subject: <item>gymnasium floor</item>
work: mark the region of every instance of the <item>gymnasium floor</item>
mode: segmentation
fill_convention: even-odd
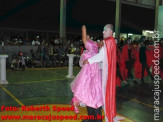
[[[0,85],[0,102],[1,110],[3,109],[2,105],[3,106],[7,107],[5,111],[0,111],[0,122],[16,122],[19,120],[2,120],[2,115],[21,115],[19,116],[28,115],[41,115],[39,116],[46,115],[63,115],[61,116],[68,115],[75,116],[75,113],[72,111],[67,111],[69,110],[57,112],[52,109],[54,106],[59,107],[66,107],[70,108],[70,102],[72,98],[72,93],[69,85],[73,79],[67,79],[66,76],[68,73],[68,67],[63,67],[59,68],[37,68],[27,69],[23,71],[18,70],[16,71],[7,70],[7,79],[10,84],[4,85]],[[128,85],[123,84],[121,89],[117,89],[117,112],[120,116],[124,116],[125,118],[124,122],[154,122],[154,110],[153,101],[154,101],[152,89],[153,89],[153,84],[149,77],[146,77],[145,80],[149,84],[142,85],[137,78],[138,84],[134,85],[132,82]],[[36,107],[48,106],[50,109],[50,111],[43,110],[41,111],[22,111],[22,106],[31,107],[31,106]],[[163,96],[161,93],[160,100],[160,112],[159,114],[160,118],[160,122],[163,121],[163,112],[162,114],[163,108]],[[86,108],[80,107],[80,114],[76,116],[87,115]],[[19,119],[20,122],[28,121],[37,122],[45,122],[49,120],[27,120]],[[81,122],[81,120],[70,120],[63,119],[62,122]],[[74,67],[74,76],[80,71],[80,67]],[[14,111],[6,111],[10,108],[18,108]],[[51,122],[61,121],[59,120],[51,120]],[[162,85],[159,87],[163,88]],[[15,111],[18,109],[20,111]],[[33,117],[29,119],[34,119]]]

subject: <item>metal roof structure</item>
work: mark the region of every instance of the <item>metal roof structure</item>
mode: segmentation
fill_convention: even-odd
[[[51,30],[55,31],[59,30],[59,26],[60,6],[60,0],[17,0],[13,1],[9,0],[1,0],[0,5],[0,27],[11,28],[37,29]],[[115,0],[67,0],[66,7],[66,25],[67,31],[76,31],[80,32],[80,28],[83,24],[87,25],[89,30],[98,31],[102,32],[103,26],[108,23],[112,23],[115,24]],[[126,32],[126,33],[130,32],[139,33],[144,29],[154,30],[155,7],[150,5],[144,5],[145,1],[149,4],[152,0],[123,0],[121,8],[121,32]]]

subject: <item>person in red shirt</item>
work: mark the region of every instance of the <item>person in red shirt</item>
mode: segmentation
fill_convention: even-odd
[[[128,84],[127,80],[126,82],[127,77],[126,79],[124,75],[121,75],[124,73],[122,67],[120,59],[121,59],[121,52],[119,47],[118,46],[118,41],[115,37],[116,45],[117,43],[116,57],[116,64],[117,68],[116,73],[117,74],[116,83],[118,87],[121,87],[121,81],[125,83],[126,84]]]
[[[127,44],[122,48],[121,59],[121,63],[122,67],[120,68],[122,68],[124,72],[123,76],[125,76],[123,77],[134,82],[134,83],[138,83],[137,82],[134,78],[133,73],[132,75],[132,70],[135,58],[133,45],[132,47],[131,42],[131,38],[128,38],[127,40]]]

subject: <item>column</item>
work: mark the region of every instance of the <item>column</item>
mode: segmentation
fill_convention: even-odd
[[[8,84],[8,81],[6,79],[6,57],[7,59],[8,55],[0,55],[0,84]]]
[[[159,36],[161,38],[163,38],[163,5],[161,5],[159,6],[159,10],[158,14],[159,12],[158,17],[158,25],[157,28],[158,26]]]
[[[120,30],[121,16],[121,0],[116,0],[116,9],[115,22],[115,39],[116,37],[119,41],[120,39]]]
[[[65,42],[66,38],[66,0],[60,0],[60,39],[61,37],[63,44]]]
[[[76,76],[73,76],[73,60],[76,55],[72,54],[67,54],[67,55],[69,58],[69,62],[68,71],[68,75],[65,77],[70,78],[74,78]]]
[[[158,0],[156,0],[155,9],[155,24],[154,28],[157,32],[158,28],[158,16],[159,4],[160,1]]]

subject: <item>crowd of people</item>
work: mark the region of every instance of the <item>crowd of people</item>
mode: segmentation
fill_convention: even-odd
[[[79,60],[81,52],[82,49],[83,51],[83,45],[84,44],[80,43],[80,40],[76,41],[67,41],[67,42],[63,44],[59,37],[52,38],[51,37],[49,41],[46,41],[44,38],[41,42],[37,35],[37,37],[31,42],[31,46],[35,46],[37,48],[36,50],[32,49],[31,48],[29,52],[18,51],[20,52],[14,53],[12,54],[11,58],[8,59],[12,60],[8,62],[12,63],[10,65],[12,69],[15,69],[22,68],[20,64],[22,64],[23,61],[23,67],[29,68],[34,67],[50,67],[67,66],[68,64],[68,59],[67,54],[75,54],[76,56],[74,59],[74,65],[78,66],[79,64]]]
[[[20,52],[14,53],[13,53],[9,59],[10,59],[10,67],[13,69],[21,67],[20,63],[25,65],[22,67],[48,67],[67,66],[68,64],[68,59],[67,54],[71,53],[77,55],[74,59],[74,65],[80,66],[79,65],[79,60],[80,56],[84,49],[84,45],[82,43],[82,39],[78,37],[78,40],[73,41],[67,40],[69,41],[63,42],[58,36],[56,37],[51,37],[48,42],[46,39],[42,39],[38,36],[35,36],[33,40],[31,42],[31,46],[37,46],[37,50],[35,50],[31,49],[30,52],[24,52],[20,50]],[[150,70],[152,66],[152,60],[151,55],[153,55],[153,41],[151,40],[147,40],[145,36],[142,36],[139,40],[135,41],[130,38],[124,39],[124,37],[119,40],[115,39],[117,44],[117,82],[120,87],[122,80],[125,84],[129,81],[133,81],[131,82],[137,83],[138,82],[134,79],[136,78],[140,78],[143,84],[144,82],[144,75],[150,74],[149,75],[152,80],[153,79],[152,72],[151,74]],[[9,43],[14,41],[13,40],[15,40],[14,44],[16,43],[18,44],[23,43],[22,38],[13,38],[12,37],[12,41],[8,41],[5,43]],[[100,38],[93,41],[95,41],[98,43],[103,40]],[[160,48],[162,48],[163,43],[161,38],[160,41]],[[141,65],[138,68],[137,65]],[[140,69],[140,68],[142,64],[142,69]],[[134,75],[133,72],[133,68],[134,70]],[[150,56],[147,55],[150,54]]]
[[[121,86],[121,82],[119,81],[123,81],[125,83],[129,82],[129,81],[134,83],[135,84],[137,83],[136,78],[140,79],[143,84],[145,84],[144,77],[144,76],[149,75],[152,81],[154,80],[154,76],[153,78],[154,72],[154,65],[152,61],[153,59],[154,61],[154,41],[148,40],[147,41],[145,36],[142,36],[139,40],[138,42],[133,42],[130,37],[126,40],[126,44],[122,47],[119,47],[118,43],[117,46],[117,82],[119,86]],[[163,77],[161,70],[162,70],[162,65],[161,61],[163,57],[161,51],[163,48],[163,39],[160,39],[159,43],[160,55],[160,76]]]

